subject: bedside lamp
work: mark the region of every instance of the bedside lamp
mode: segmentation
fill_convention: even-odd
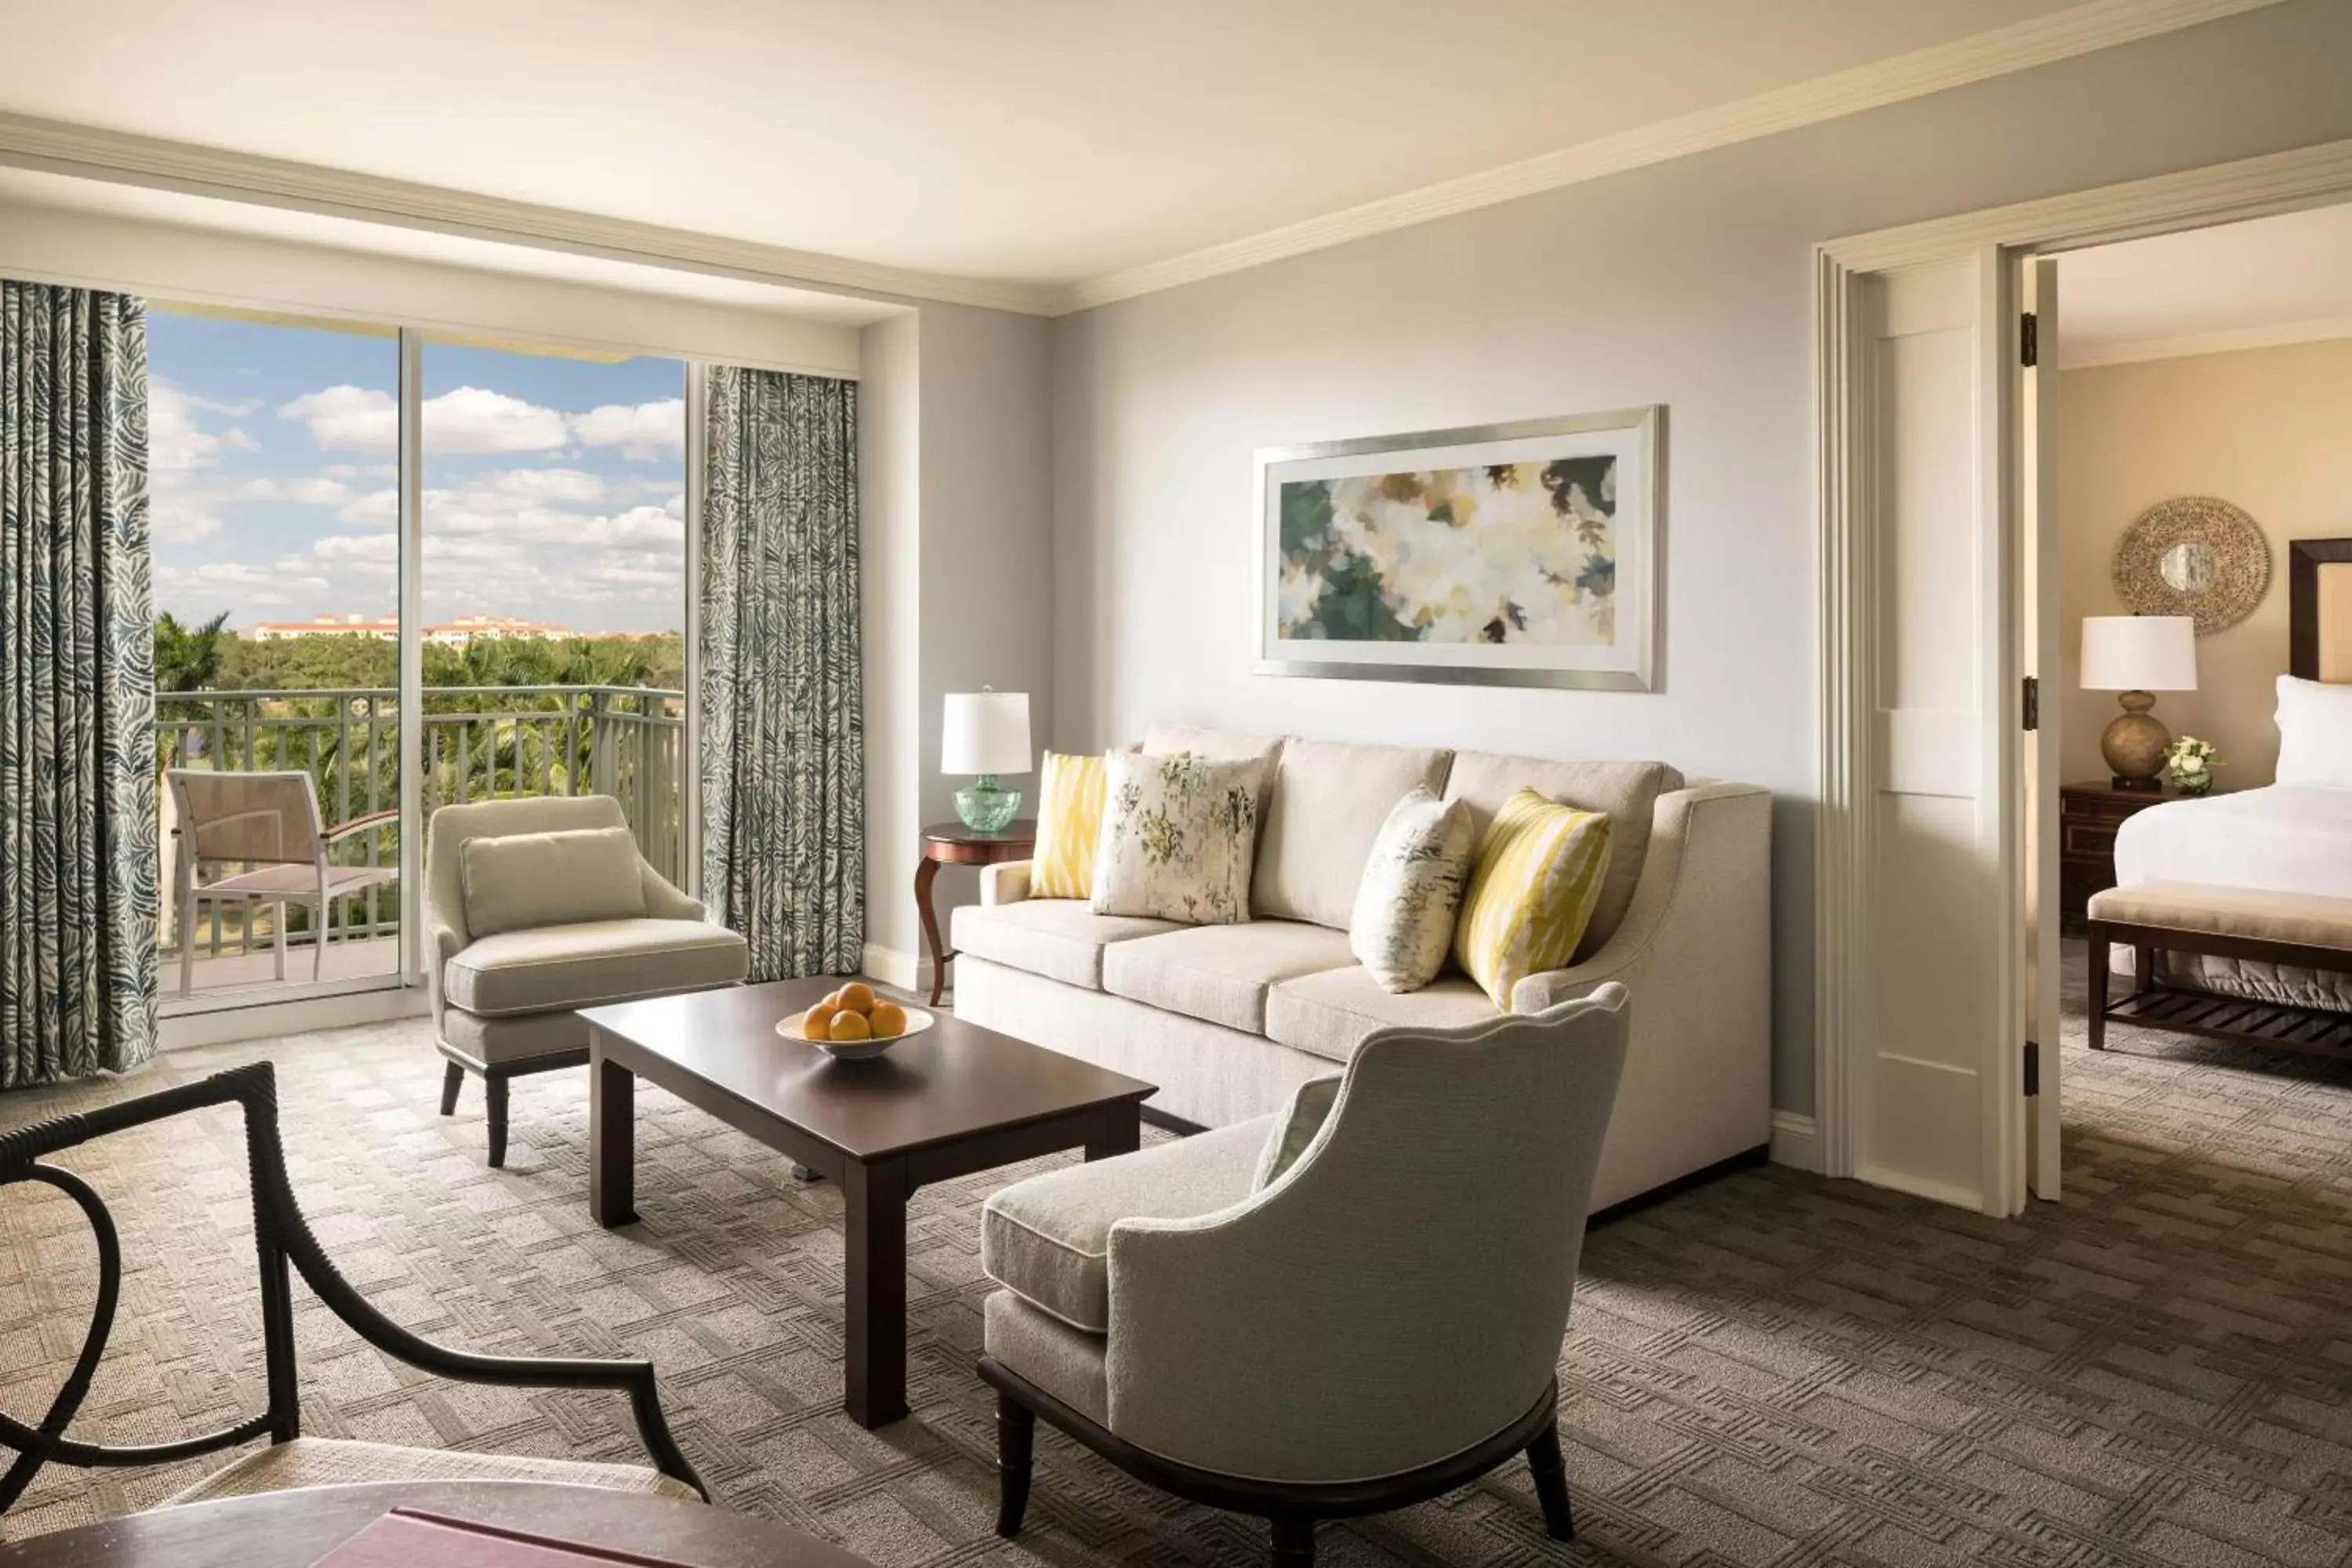
[[[942,773],[976,775],[971,785],[955,793],[957,810],[961,820],[976,833],[997,833],[1013,819],[1023,798],[1019,791],[1003,789],[996,775],[1033,771],[1027,693],[995,693],[992,687],[976,693],[951,693],[945,696],[940,754]]]
[[[2187,616],[2085,616],[2082,628],[2080,688],[2118,692],[2122,711],[2102,733],[2101,747],[2116,787],[2158,791],[2171,734],[2151,713],[2155,691],[2197,689],[2194,619]]]

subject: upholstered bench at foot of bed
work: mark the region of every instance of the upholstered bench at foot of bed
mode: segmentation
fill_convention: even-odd
[[[2352,973],[2352,900],[2187,882],[2149,882],[2097,892],[2087,903],[2090,1048],[2104,1050],[2108,1022],[2127,1023],[2287,1051],[2352,1059],[2352,1014],[2178,988],[2156,981],[2158,952],[2201,954],[2323,971]],[[2135,949],[2135,990],[2111,1005],[2108,1000],[2113,945],[2121,942]]]

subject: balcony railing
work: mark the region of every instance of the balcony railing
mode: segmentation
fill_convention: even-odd
[[[425,816],[440,805],[491,799],[601,794],[617,798],[643,854],[666,878],[685,883],[684,692],[673,689],[613,686],[426,687],[421,722],[422,799]],[[316,784],[322,820],[329,826],[400,804],[398,691],[385,689],[212,690],[158,693],[160,764],[236,771],[308,770]],[[338,901],[323,932],[310,931],[305,910],[289,910],[288,945],[358,942],[396,933],[399,902],[396,885]],[[216,910],[202,916],[193,934],[200,959],[241,955],[277,939],[265,911],[249,926]],[[161,950],[176,960],[184,934],[176,931],[176,873],[167,820],[163,837]],[[398,826],[394,824],[354,835],[342,847],[355,865],[398,866]]]

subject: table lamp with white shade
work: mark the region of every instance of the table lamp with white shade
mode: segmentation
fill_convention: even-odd
[[[2189,616],[2086,616],[2083,622],[2079,686],[2087,690],[2116,690],[2123,711],[2108,723],[2101,737],[2101,748],[2118,788],[2158,790],[2171,737],[2165,725],[2152,715],[2156,691],[2197,689],[2194,620]]]
[[[998,775],[1033,772],[1027,693],[1000,693],[985,687],[977,693],[949,693],[945,697],[940,765],[943,773],[976,775],[971,785],[955,792],[957,811],[964,824],[977,833],[997,833],[1013,819],[1023,799],[1020,791],[1003,788]]]

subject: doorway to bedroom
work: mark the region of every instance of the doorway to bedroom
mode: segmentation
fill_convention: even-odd
[[[2342,1131],[2352,1113],[2352,973],[2283,961],[2279,939],[2347,946],[2329,921],[2352,906],[2352,205],[2326,206],[2069,252],[2038,264],[2055,284],[2057,330],[2033,347],[2059,366],[2021,412],[2028,491],[2045,452],[2054,454],[2055,540],[2041,556],[2055,582],[2026,585],[2056,657],[2039,663],[2041,721],[2055,731],[2056,806],[2022,814],[2057,889],[2056,969],[2066,1179],[2196,1188],[2184,1173],[2221,1166],[2287,1188],[2341,1183],[2352,1170]],[[2126,923],[2112,946],[2102,1010],[2089,935],[2120,921],[2202,928],[2204,952],[2158,949]]]

